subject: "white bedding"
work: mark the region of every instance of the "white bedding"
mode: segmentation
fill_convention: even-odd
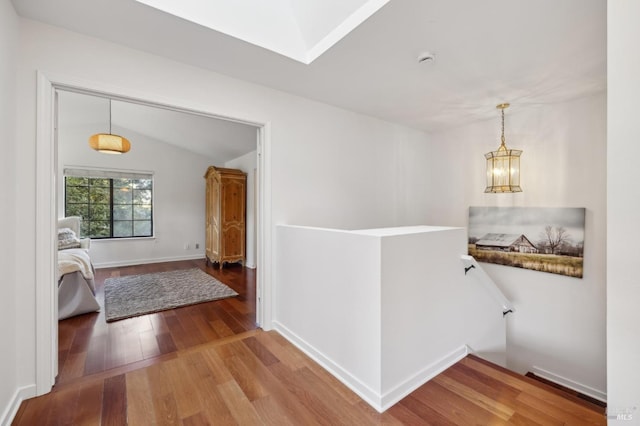
[[[74,248],[72,249],[67,249],[58,251],[58,276],[61,277],[66,274],[74,272],[81,272],[81,273],[85,279],[90,280],[94,279],[92,264],[87,250],[80,248]]]
[[[95,289],[94,270],[87,249],[81,248],[58,250],[58,317],[60,320],[81,314],[100,310],[100,306],[95,297]]]
[[[58,287],[58,319],[60,320],[85,313],[99,311],[101,307],[95,297],[94,280],[86,280],[78,270],[76,272],[65,274],[60,281]]]

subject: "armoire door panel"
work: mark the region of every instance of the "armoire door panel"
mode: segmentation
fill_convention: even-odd
[[[237,222],[243,222],[245,216],[244,211],[245,199],[244,182],[233,179],[228,182],[224,187],[223,202],[224,209],[222,211],[223,219],[224,223]]]

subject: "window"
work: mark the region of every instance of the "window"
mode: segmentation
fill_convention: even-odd
[[[152,198],[153,188],[153,179],[151,174],[128,173],[109,171],[70,169],[65,169],[65,216],[79,216],[83,217],[81,235],[96,239],[112,238],[151,237],[153,233]]]

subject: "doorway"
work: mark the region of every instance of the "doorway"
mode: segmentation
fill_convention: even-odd
[[[271,240],[267,225],[270,221],[268,201],[270,197],[269,153],[270,149],[270,125],[246,118],[232,118],[219,111],[208,111],[204,107],[197,108],[183,100],[168,100],[156,94],[143,94],[131,95],[135,89],[128,93],[124,90],[59,76],[52,80],[42,72],[38,73],[36,183],[36,255],[38,259],[36,271],[36,394],[40,395],[49,392],[55,381],[57,366],[57,295],[51,282],[55,282],[56,256],[56,219],[58,215],[58,177],[56,127],[57,121],[55,95],[58,90],[86,94],[192,114],[247,124],[257,127],[257,215],[257,274],[256,319],[259,325],[266,329],[270,329],[270,312],[268,300],[269,296],[270,256],[264,249]]]

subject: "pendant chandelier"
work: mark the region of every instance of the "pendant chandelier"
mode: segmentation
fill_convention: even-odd
[[[501,110],[502,116],[502,125],[501,144],[497,151],[493,151],[485,154],[487,170],[487,185],[484,193],[505,193],[522,192],[520,185],[520,160],[521,150],[507,149],[505,144],[504,127],[504,110],[510,105],[507,103],[503,103],[496,106]]]
[[[120,154],[128,152],[131,146],[129,140],[121,136],[112,134],[111,131],[111,114],[112,110],[111,103],[111,99],[109,99],[109,133],[100,133],[92,135],[89,139],[89,146],[93,149],[99,152],[109,154]]]

